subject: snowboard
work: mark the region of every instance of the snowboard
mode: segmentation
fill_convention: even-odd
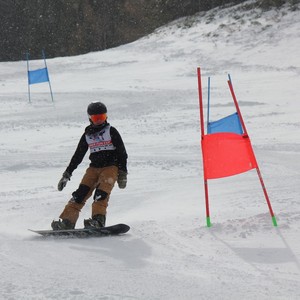
[[[98,237],[111,236],[116,235],[123,234],[129,231],[130,227],[128,225],[124,224],[118,224],[114,225],[100,228],[94,228],[90,229],[84,228],[77,229],[63,230],[36,230],[28,229],[33,232],[41,235],[45,237],[75,237],[79,238],[90,237]]]

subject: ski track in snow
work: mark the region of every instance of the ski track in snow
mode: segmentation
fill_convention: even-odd
[[[28,103],[27,92],[26,61],[0,63],[1,138],[0,145],[0,179],[3,183],[0,195],[0,299],[208,299],[300,299],[300,246],[299,239],[300,217],[299,201],[300,173],[299,112],[300,38],[299,31],[300,23],[299,10],[292,11],[288,8],[263,12],[257,8],[247,11],[240,5],[183,18],[158,29],[152,34],[133,43],[105,51],[72,57],[49,59],[48,65],[55,100],[53,104],[44,84],[32,86],[32,103]],[[71,194],[77,187],[88,164],[88,154],[73,175],[72,179],[61,193],[56,190],[56,185],[74,152],[79,139],[87,123],[86,106],[97,99],[108,105],[109,122],[119,130],[124,140],[129,156],[128,167],[129,171],[128,186],[125,190],[113,189],[108,214],[108,224],[127,223],[132,227],[128,234],[119,237],[78,239],[45,239],[30,233],[27,229],[48,229],[52,220],[57,218]],[[231,75],[240,106],[279,226],[274,229],[256,172],[252,171],[232,177],[209,181],[210,204],[212,228],[205,227],[205,211],[196,70],[197,66],[202,66],[204,95],[205,101],[207,96],[207,77],[211,75],[211,121],[235,112],[227,84],[227,73]],[[82,210],[77,227],[81,227],[84,218],[89,217],[91,200]],[[40,66],[38,61],[32,61],[32,68]]]

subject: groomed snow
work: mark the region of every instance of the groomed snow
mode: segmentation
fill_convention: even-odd
[[[217,9],[179,20],[157,30],[152,34],[133,43],[105,51],[73,57],[49,59],[48,65],[54,96],[54,104],[49,96],[47,84],[32,85],[32,103],[28,103],[26,61],[0,63],[0,161],[1,196],[0,201],[0,299],[165,299],[300,299],[300,211],[299,204],[300,182],[300,144],[299,140],[300,118],[300,55],[300,12],[288,8],[263,12],[257,8],[247,11],[243,5],[221,10]],[[129,172],[127,189],[121,190],[116,186],[111,196],[107,224],[126,223],[132,227],[129,233],[120,237],[80,239],[42,239],[26,229],[50,229],[51,220],[57,219],[66,202],[77,187],[88,164],[88,155],[72,176],[71,180],[62,192],[57,192],[57,183],[74,152],[87,121],[86,108],[90,101],[104,101],[108,108],[109,122],[118,129],[124,140],[129,155],[128,166]],[[207,97],[207,77],[211,76],[211,119],[216,120],[235,111],[227,83],[227,74],[231,75],[236,94],[273,207],[279,226],[274,228],[255,170],[236,176],[209,181],[212,228],[206,228],[196,69],[199,65],[202,69],[205,102]],[[91,199],[82,212],[76,227],[82,227],[83,219],[90,217]],[[31,69],[42,67],[42,61],[31,61]]]

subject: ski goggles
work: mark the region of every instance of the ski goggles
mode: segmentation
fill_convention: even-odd
[[[104,122],[107,118],[107,114],[105,113],[103,114],[89,115],[90,120],[94,123]]]

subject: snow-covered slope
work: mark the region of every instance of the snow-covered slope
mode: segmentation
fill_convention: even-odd
[[[179,20],[136,42],[106,51],[73,57],[47,60],[55,102],[51,103],[47,84],[32,85],[32,104],[28,103],[27,91],[26,62],[0,63],[0,134],[0,179],[2,183],[0,194],[0,299],[296,299],[300,298],[300,245],[299,238],[300,216],[299,200],[300,184],[300,145],[299,141],[300,97],[300,12],[286,9],[263,12],[258,9],[246,10],[241,6],[216,10]],[[124,236],[99,239],[41,239],[26,229],[48,229],[52,220],[57,218],[71,194],[77,187],[88,164],[87,157],[73,175],[71,180],[62,192],[57,191],[56,186],[74,151],[87,121],[86,106],[97,99],[108,105],[110,123],[121,131],[129,156],[128,166],[129,172],[127,189],[121,191],[116,187],[112,193],[107,221],[108,225],[120,222],[129,224],[132,230]],[[217,119],[235,111],[227,85],[227,73],[231,75],[237,96],[278,222],[279,228],[273,227],[266,203],[255,171],[228,178],[209,181],[212,228],[206,228],[200,138],[196,67],[202,66],[204,91],[206,97],[207,77],[211,75],[211,119]],[[82,211],[77,227],[90,215],[91,200]],[[41,61],[34,61],[31,68],[40,67]]]

